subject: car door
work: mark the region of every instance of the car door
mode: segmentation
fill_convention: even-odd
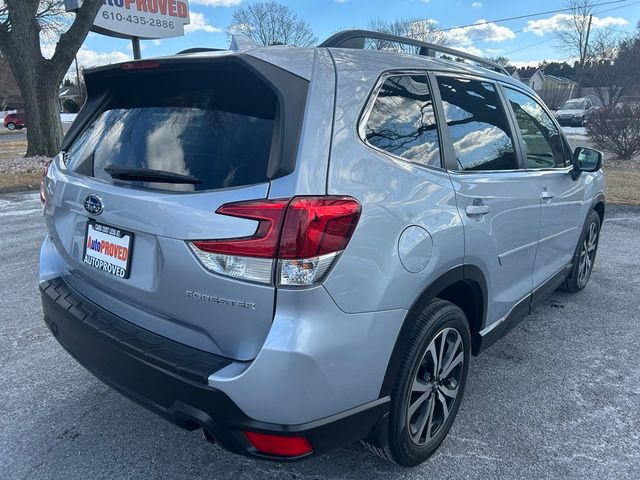
[[[556,275],[560,274],[571,261],[581,232],[585,191],[584,178],[573,179],[571,174],[572,166],[571,152],[556,123],[540,102],[527,93],[505,86],[504,92],[519,128],[517,134],[521,139],[524,149],[525,167],[530,174],[541,200],[541,212],[540,235],[534,267],[533,280],[534,290]]]
[[[506,318],[518,303],[528,310],[528,298],[532,289],[532,276],[540,222],[540,199],[530,173],[521,168],[512,133],[511,124],[496,84],[483,79],[461,76],[437,75],[435,80],[441,99],[441,117],[442,133],[446,162],[455,191],[458,208],[464,225],[465,239],[465,263],[481,267],[486,277],[489,296],[486,325]]]

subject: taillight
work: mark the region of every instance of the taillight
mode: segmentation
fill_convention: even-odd
[[[275,266],[278,285],[288,286],[307,286],[321,281],[339,254],[346,248],[360,216],[361,205],[353,198],[325,196],[321,197],[295,197],[291,199],[252,201],[227,204],[218,209],[216,213],[259,221],[256,232],[248,237],[218,240],[195,241],[190,243],[191,248],[206,268],[217,273],[263,283],[271,283]]]
[[[289,437],[252,432],[243,432],[251,444],[259,453],[283,457],[297,457],[311,453],[313,450],[309,442],[303,437]]]

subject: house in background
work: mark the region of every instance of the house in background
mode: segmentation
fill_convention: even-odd
[[[505,68],[511,77],[519,81],[523,81],[522,80],[518,71],[518,68],[513,66],[506,66]]]
[[[528,81],[528,85],[536,92],[551,109],[557,109],[568,100],[572,98],[577,94],[578,86],[576,82],[567,78],[544,73],[544,69],[537,69]]]
[[[59,92],[59,101],[60,111],[63,112],[64,110],[64,102],[67,100],[72,100],[79,107],[82,103],[82,99],[79,91],[77,87],[73,85],[69,86],[64,86],[60,87]]]

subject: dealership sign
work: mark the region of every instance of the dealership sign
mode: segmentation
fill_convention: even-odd
[[[188,0],[103,0],[103,4],[96,17],[92,30],[98,33],[113,36],[127,38],[155,39],[175,37],[184,35],[184,25],[190,23],[189,15]],[[65,0],[67,12],[76,10],[82,5],[82,0]]]

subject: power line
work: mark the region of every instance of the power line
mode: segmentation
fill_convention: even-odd
[[[456,29],[461,29],[493,23],[497,23],[520,19],[527,18],[549,14],[574,10],[571,8],[564,8],[562,9],[558,9],[511,17],[501,18],[503,19],[490,20],[469,24],[441,29],[441,31],[450,31]],[[593,7],[604,6],[606,5],[626,2],[629,0],[611,0],[613,1],[604,2],[590,5]],[[622,7],[616,7],[619,8],[624,8]]]

